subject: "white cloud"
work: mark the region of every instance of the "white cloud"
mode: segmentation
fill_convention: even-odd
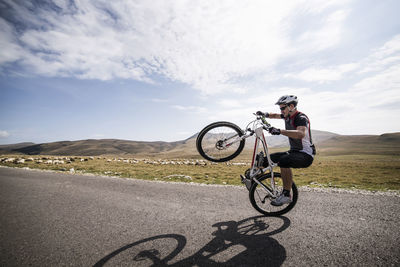
[[[400,101],[400,65],[396,65],[374,75],[363,78],[346,90],[338,91],[327,91],[321,92],[315,90],[307,94],[300,95],[302,101],[300,106],[312,119],[314,129],[321,129],[344,134],[364,134],[368,133],[373,134],[387,132],[395,132],[400,130],[400,122],[397,118],[400,108],[398,104]]]
[[[358,63],[344,64],[334,67],[327,68],[325,73],[317,70],[313,71],[309,69],[299,74],[295,78],[318,82],[336,81],[341,79],[348,80],[350,75],[356,80],[351,84],[338,89],[334,84],[332,89],[319,90],[319,86],[311,87],[273,87],[265,92],[239,99],[235,98],[219,101],[219,112],[212,118],[216,120],[224,119],[233,121],[244,127],[252,118],[251,114],[258,110],[270,112],[280,112],[274,104],[281,95],[292,94],[299,96],[299,109],[307,114],[310,118],[314,129],[325,130],[342,134],[374,134],[386,132],[395,132],[400,130],[400,122],[397,118],[400,108],[398,104],[400,100],[400,63],[369,75],[360,76],[355,75],[358,69],[364,66],[364,62]],[[283,123],[273,120],[272,124],[277,127],[284,127]],[[241,105],[235,107],[236,101],[240,101]]]
[[[10,135],[7,131],[1,130],[0,131],[0,138],[6,138],[10,136]]]
[[[351,94],[355,97],[359,97],[363,99],[363,104],[368,107],[381,106],[388,105],[400,102],[400,65],[395,65],[375,75],[366,78],[356,83],[352,89]]]
[[[309,50],[311,48],[317,50],[321,50],[336,46],[341,40],[342,31],[344,22],[349,12],[345,10],[337,10],[332,13],[323,20],[321,24],[319,24],[317,29],[307,31],[302,34],[299,39],[298,42],[303,45],[306,45]]]
[[[197,106],[188,106],[176,105],[172,105],[171,107],[178,110],[182,111],[198,113],[204,113],[208,110],[206,108]]]
[[[376,51],[372,56],[372,57],[381,58],[390,56],[395,53],[399,53],[400,51],[400,35],[396,35],[390,40],[383,45],[383,46],[376,50]]]
[[[223,99],[218,103],[223,107],[231,108],[234,107],[240,107],[242,106],[242,102],[240,100],[234,99]]]
[[[391,39],[384,44],[384,45],[377,49],[363,61],[363,68],[358,72],[362,74],[373,72],[381,71],[391,66],[400,64],[400,35],[396,35]]]
[[[358,64],[354,63],[350,63],[348,64],[344,64],[336,66],[328,67],[324,67],[316,68],[314,67],[306,69],[298,73],[291,73],[284,75],[285,77],[294,78],[310,82],[315,82],[324,83],[332,81],[336,81],[342,79],[344,75],[358,68]]]
[[[33,8],[34,2],[25,2],[21,4],[11,3],[16,18],[25,22],[28,27],[22,34],[11,35],[9,24],[1,33],[1,39],[6,40],[5,52],[0,56],[0,62],[18,62],[32,71],[42,75],[55,76],[72,76],[84,79],[95,79],[106,80],[116,78],[128,78],[152,83],[151,75],[162,75],[171,80],[186,83],[206,94],[213,94],[224,91],[233,91],[242,94],[249,90],[236,84],[235,79],[248,75],[269,71],[281,58],[299,51],[312,53],[317,46],[318,50],[334,46],[340,41],[342,23],[347,13],[340,8],[343,3],[319,1],[311,2],[300,0],[287,2],[255,1],[208,1],[199,2],[185,1],[139,1],[133,2],[119,1],[75,2],[76,7],[68,6],[65,2],[55,1],[62,10],[57,12],[48,8]],[[330,8],[334,9],[317,29],[303,33],[297,44],[293,44],[288,33],[297,25],[291,25],[287,18],[293,16],[307,16],[307,12],[318,13]],[[306,13],[296,14],[300,6]],[[315,8],[316,3],[321,4],[319,8]]]
[[[356,62],[342,64],[329,66],[322,66],[310,67],[299,72],[294,72],[282,75],[285,77],[297,79],[309,82],[326,83],[334,81],[345,80],[350,74],[357,77],[359,80],[363,79],[369,75],[373,76],[386,71],[391,68],[400,65],[400,35],[396,35],[377,49],[373,50],[369,56]]]
[[[0,48],[1,46],[0,53],[0,66],[5,63],[13,62],[19,59],[24,52],[22,48],[17,44],[17,40],[16,39],[13,35],[11,26],[5,21],[1,18],[0,19]]]

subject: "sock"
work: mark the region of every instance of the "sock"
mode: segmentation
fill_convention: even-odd
[[[290,197],[290,191],[285,189],[283,189],[282,194],[285,196]]]

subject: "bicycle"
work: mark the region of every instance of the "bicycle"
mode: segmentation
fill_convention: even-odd
[[[298,191],[295,183],[292,184],[291,193],[291,202],[280,206],[271,205],[271,201],[277,198],[283,189],[283,184],[280,173],[272,171],[278,165],[271,160],[266,140],[263,131],[268,131],[272,126],[266,121],[266,117],[254,114],[257,118],[250,122],[243,131],[239,126],[230,122],[222,121],[213,123],[205,127],[198,135],[196,142],[196,146],[198,151],[203,158],[213,162],[225,162],[236,158],[244,149],[246,139],[255,135],[255,144],[252,159],[251,168],[246,171],[244,176],[241,174],[242,183],[244,183],[249,192],[250,201],[253,207],[259,212],[268,216],[278,216],[287,213],[296,205],[298,197]],[[266,158],[268,162],[267,167],[264,167],[264,159]],[[259,146],[261,142],[262,149],[259,153]]]

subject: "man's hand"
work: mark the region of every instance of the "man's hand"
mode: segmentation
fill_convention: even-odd
[[[275,135],[279,135],[281,134],[281,130],[277,128],[273,127],[270,127],[272,128],[268,128],[270,129],[268,130],[270,134]]]
[[[268,118],[269,117],[269,113],[266,113],[261,111],[257,111],[256,114],[258,116],[264,116]]]

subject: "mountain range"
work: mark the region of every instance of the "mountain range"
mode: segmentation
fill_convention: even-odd
[[[197,135],[196,134],[182,141],[170,142],[166,142],[158,141],[154,142],[134,141],[114,139],[93,139],[73,141],[63,141],[39,144],[29,143],[24,143],[5,145],[0,145],[0,154],[50,155],[69,156],[91,156],[110,155],[152,157],[180,157],[195,158],[199,156],[195,146]],[[317,147],[318,152],[324,154],[352,154],[357,153],[384,154],[400,155],[400,133],[391,133],[380,135],[341,135],[324,131],[313,130],[312,133],[313,140]],[[267,142],[270,148],[281,148],[288,147],[288,139],[284,136],[267,136]],[[245,150],[252,150],[254,141],[247,139]]]

